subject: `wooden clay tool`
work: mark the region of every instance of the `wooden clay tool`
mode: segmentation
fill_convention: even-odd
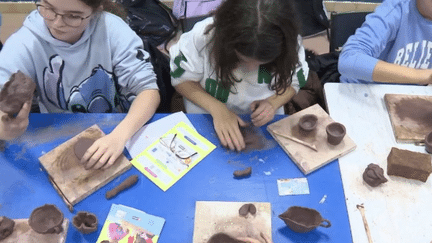
[[[357,207],[359,210],[361,214],[363,221],[366,233],[368,238],[368,242],[371,243],[373,243],[369,228],[366,218],[364,209],[364,205],[362,203],[361,205],[357,205]]]
[[[298,139],[294,137],[289,136],[273,131],[272,131],[275,135],[282,136],[280,137],[286,138],[292,141],[296,142],[305,146],[317,152],[318,151],[315,145],[311,144],[308,143]]]

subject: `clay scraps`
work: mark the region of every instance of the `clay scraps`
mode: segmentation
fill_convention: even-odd
[[[12,234],[14,229],[15,223],[13,220],[7,217],[3,216],[4,217],[0,217],[0,241],[6,238]]]
[[[136,175],[132,175],[126,179],[120,184],[111,190],[106,193],[106,199],[110,199],[114,197],[122,191],[127,189],[136,184],[138,180],[138,176]]]
[[[234,171],[233,176],[237,179],[245,178],[250,176],[252,172],[252,168],[250,167],[245,168],[247,169],[242,170],[238,170]]]

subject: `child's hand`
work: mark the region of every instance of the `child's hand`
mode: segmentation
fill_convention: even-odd
[[[29,121],[28,117],[30,112],[31,106],[31,98],[30,101],[24,103],[21,109],[18,113],[16,117],[12,118],[7,114],[1,111],[0,112],[1,121],[0,124],[0,139],[3,140],[11,140],[23,134],[26,130],[29,123]]]
[[[85,169],[106,169],[113,165],[116,160],[121,154],[123,152],[126,141],[111,133],[100,138],[93,143],[88,149],[81,159],[81,163],[85,165]]]
[[[252,112],[251,117],[252,123],[257,127],[264,125],[273,120],[276,111],[269,101],[267,100],[259,100],[251,103],[250,108]]]
[[[212,114],[213,118],[214,127],[221,143],[224,147],[228,147],[230,149],[239,151],[243,150],[246,146],[242,135],[239,126],[247,126],[248,124],[224,106],[216,112]]]

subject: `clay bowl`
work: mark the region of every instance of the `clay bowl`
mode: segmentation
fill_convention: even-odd
[[[94,214],[87,212],[83,211],[79,211],[73,218],[72,221],[73,225],[77,228],[77,230],[84,234],[88,234],[93,232],[97,230],[98,221],[96,216]]]
[[[323,219],[319,212],[313,209],[307,208],[305,207],[293,206],[283,213],[279,215],[279,218],[283,220],[288,227],[292,230],[299,233],[305,233],[310,231],[314,229],[319,226],[327,228],[331,226],[330,220]]]
[[[318,122],[318,118],[316,115],[312,114],[307,114],[303,116],[300,119],[298,124],[300,128],[303,132],[310,132],[314,130],[317,126]]]
[[[346,133],[346,130],[344,125],[340,123],[334,122],[333,122],[328,125],[327,124],[326,131],[327,135],[328,143],[332,145],[336,145],[340,143],[344,137]]]
[[[63,214],[55,205],[49,204],[45,204],[45,205],[37,208],[33,210],[28,221],[30,226],[35,232],[43,234],[54,233],[59,233],[63,231],[62,225],[64,218]]]
[[[432,131],[428,133],[425,137],[425,148],[427,152],[432,154]]]

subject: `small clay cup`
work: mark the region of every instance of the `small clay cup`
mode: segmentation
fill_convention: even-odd
[[[309,208],[296,206],[293,206],[283,213],[279,215],[279,218],[283,220],[288,227],[295,232],[301,233],[305,233],[310,231],[314,229],[319,226],[326,227],[324,228],[329,228],[331,225],[330,221],[322,218],[321,214],[317,211],[313,209]]]
[[[343,139],[346,133],[346,130],[344,125],[340,123],[335,122],[331,122],[333,123],[328,124],[326,128],[327,138],[329,144],[334,145],[338,145]]]
[[[317,126],[318,122],[318,118],[316,115],[312,114],[306,114],[300,118],[298,125],[299,125],[301,131],[304,132],[308,133],[314,130]]]
[[[50,204],[45,204],[45,205],[37,208],[33,210],[28,221],[29,225],[35,232],[43,234],[57,233],[58,234],[62,232],[63,230],[62,224],[64,219],[63,213],[54,205]]]
[[[98,221],[96,215],[93,214],[88,212],[83,211],[80,211],[73,217],[72,221],[73,225],[77,228],[77,230],[84,234],[88,234],[93,232],[97,230]]]
[[[427,152],[432,154],[432,131],[428,133],[425,137],[425,148]]]

